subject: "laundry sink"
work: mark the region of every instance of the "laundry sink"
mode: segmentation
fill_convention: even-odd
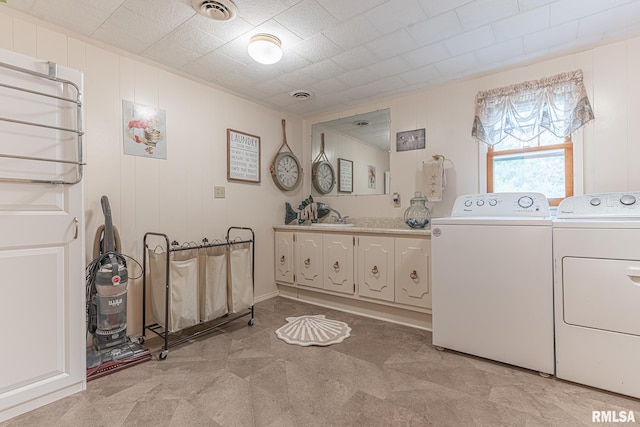
[[[355,225],[352,223],[311,223],[311,226],[326,227],[344,228],[345,227],[352,227]]]

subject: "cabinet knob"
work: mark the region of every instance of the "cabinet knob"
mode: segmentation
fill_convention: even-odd
[[[337,272],[339,272],[340,268],[339,263],[337,260],[333,265],[333,269]]]
[[[305,267],[309,268],[307,267],[309,267],[311,262],[310,258],[306,258],[308,259],[304,260],[304,263]]]
[[[373,275],[378,275],[379,273],[378,269],[376,265],[374,265],[373,269],[371,271]]]
[[[416,270],[413,270],[411,274],[410,273],[410,278],[414,280],[416,280],[418,278],[418,274],[417,274]]]
[[[285,262],[285,256],[283,256],[285,255],[281,256],[280,261],[281,264],[284,264]]]

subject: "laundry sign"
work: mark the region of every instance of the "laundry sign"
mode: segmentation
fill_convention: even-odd
[[[227,140],[228,144],[227,151],[227,179],[230,181],[243,181],[259,183],[261,179],[260,166],[260,137],[231,129],[227,129]]]

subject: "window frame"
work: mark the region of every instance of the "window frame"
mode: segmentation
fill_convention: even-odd
[[[522,154],[563,149],[564,153],[565,189],[565,198],[574,195],[574,168],[573,149],[574,145],[570,134],[565,139],[564,143],[542,146],[526,147],[517,149],[501,150],[496,150],[494,146],[488,146],[486,156],[486,165],[487,193],[493,193],[493,161],[494,157],[515,154]],[[549,198],[549,206],[557,206],[564,198]]]

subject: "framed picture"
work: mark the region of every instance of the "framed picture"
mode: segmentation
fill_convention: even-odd
[[[368,188],[371,189],[376,189],[376,167],[371,165],[368,165]]]
[[[338,192],[352,193],[353,189],[353,162],[349,160],[341,158],[338,158]]]
[[[227,129],[227,177],[228,181],[239,181],[257,183],[261,183],[260,156],[260,146],[261,142],[260,137],[231,129]]]
[[[167,159],[166,123],[166,111],[158,108],[135,103],[130,101],[122,100],[123,124],[123,150],[124,154],[160,159]]]
[[[404,151],[420,149],[424,149],[426,146],[426,128],[408,131],[398,132],[397,135],[397,143],[396,150],[397,152]]]

